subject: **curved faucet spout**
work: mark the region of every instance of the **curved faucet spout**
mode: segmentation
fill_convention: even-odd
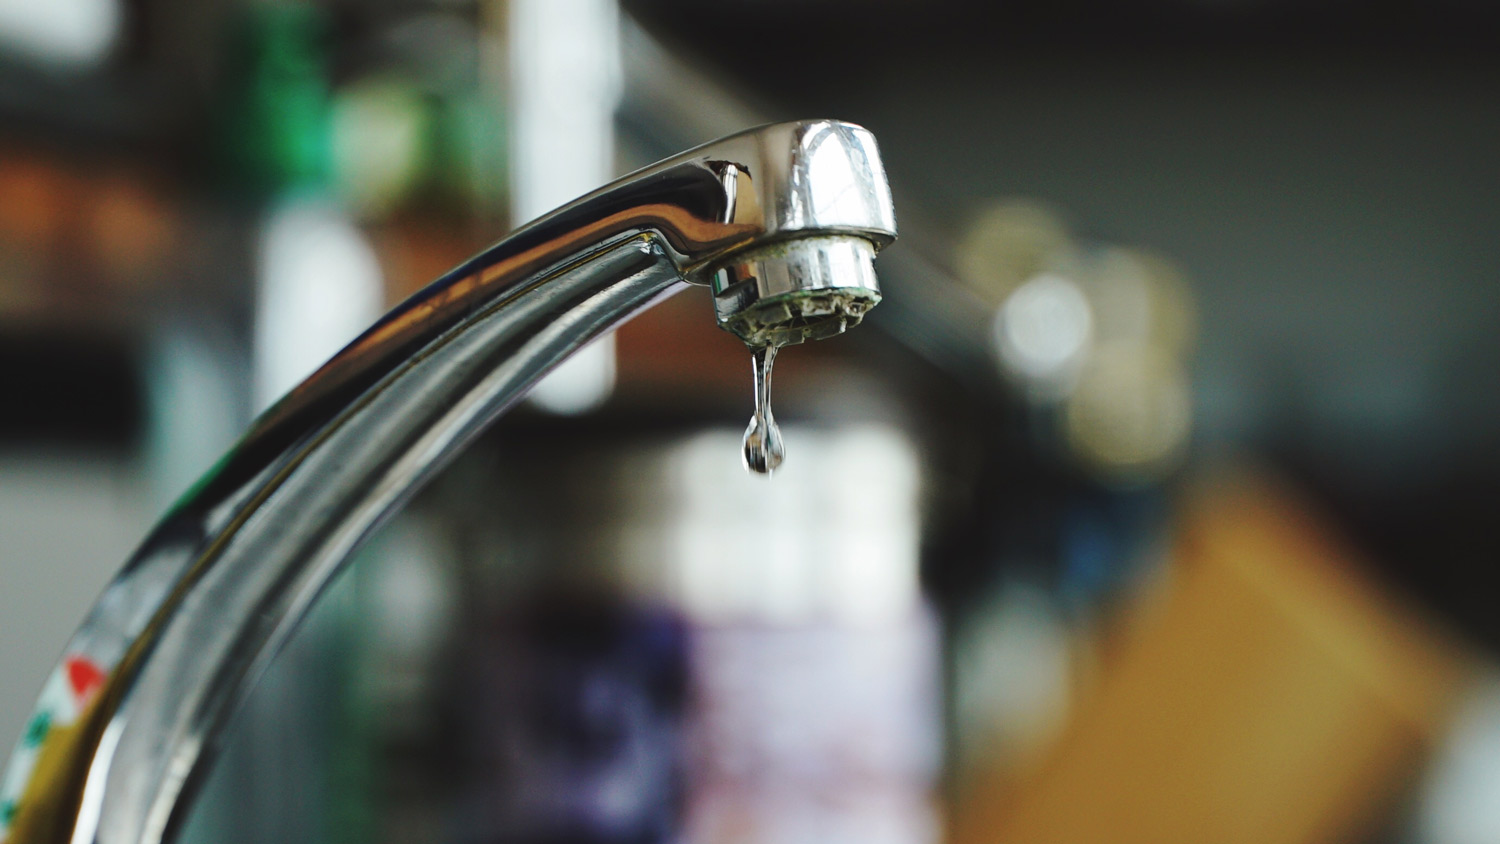
[[[184,821],[186,798],[201,781],[226,722],[326,584],[372,530],[465,445],[567,356],[641,310],[693,283],[712,285],[718,322],[753,344],[782,344],[839,333],[880,298],[869,264],[875,251],[896,237],[889,192],[873,138],[859,126],[833,121],[805,121],[762,127],[692,150],[624,178],[518,230],[394,309],[257,420],[247,434],[162,520],[106,591],[73,638],[0,785],[0,844],[154,844],[172,837]]]

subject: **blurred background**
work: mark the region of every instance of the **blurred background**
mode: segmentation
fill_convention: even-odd
[[[737,443],[750,409],[749,356],[692,290],[654,309],[554,374],[363,549],[253,694],[196,806],[183,840],[899,844],[1015,842],[1492,842],[1500,840],[1500,619],[1490,587],[1500,495],[1500,15],[1474,2],[791,0],[0,0],[0,736],[21,737],[61,645],[153,520],[227,449],[252,418],[393,304],[516,225],[635,167],[761,121],[836,116],[875,132],[892,181],[902,236],[878,261],[887,299],[856,333],[784,353],[774,399],[791,454],[770,482],[744,474]]]

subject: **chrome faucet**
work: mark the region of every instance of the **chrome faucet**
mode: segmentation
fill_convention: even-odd
[[[696,283],[711,288],[717,322],[756,349],[832,336],[857,323],[880,298],[872,258],[896,234],[889,191],[873,137],[861,127],[833,120],[769,125],[722,139],[643,169],[523,227],[399,305],[258,419],[239,443],[171,509],[104,593],[68,646],[0,785],[0,844],[153,844],[175,837],[234,711],[329,581],[366,537],[464,446],[569,354],[651,305]]]

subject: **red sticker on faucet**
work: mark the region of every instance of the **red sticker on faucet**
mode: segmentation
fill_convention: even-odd
[[[105,673],[98,665],[83,657],[75,656],[68,658],[65,662],[66,673],[76,706],[81,709],[90,701],[95,691],[103,684]]]

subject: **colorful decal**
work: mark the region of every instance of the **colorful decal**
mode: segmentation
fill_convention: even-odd
[[[0,844],[7,844],[10,831],[19,812],[23,811],[26,788],[49,739],[75,722],[97,694],[107,675],[99,665],[85,656],[73,655],[66,658],[50,676],[39,699],[36,710],[26,727],[0,783]]]

